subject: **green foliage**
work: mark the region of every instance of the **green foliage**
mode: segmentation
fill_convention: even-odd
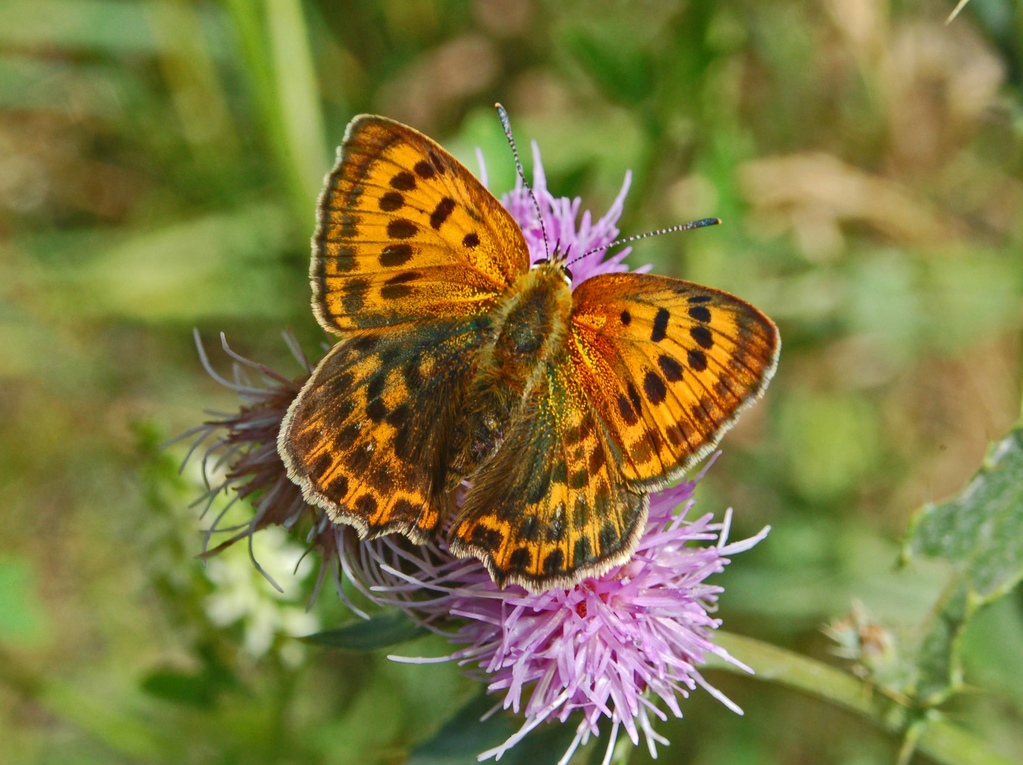
[[[651,95],[654,82],[655,63],[647,45],[643,41],[623,39],[620,33],[613,37],[604,30],[604,38],[599,38],[586,30],[569,30],[564,36],[564,43],[567,49],[609,99],[618,102],[627,107],[637,107]]]
[[[399,611],[392,611],[364,620],[354,620],[340,628],[311,635],[304,638],[309,643],[347,651],[364,652],[380,650],[404,643],[415,638],[429,633],[426,629],[417,625]]]
[[[462,707],[431,739],[412,748],[405,765],[462,765],[476,761],[477,755],[500,744],[516,732],[520,725],[510,716],[494,710],[494,702],[485,694],[479,694]],[[519,765],[530,765],[548,760],[552,754],[566,752],[575,734],[575,723],[571,720],[565,725],[547,725],[534,732],[503,756],[501,761]]]
[[[772,535],[720,578],[725,626],[765,646],[755,668],[766,681],[712,677],[747,713],[734,717],[700,689],[681,702],[686,718],[657,726],[672,742],[657,762],[810,762],[839,765],[892,762],[909,723],[927,758],[978,762],[984,746],[1018,762],[1023,746],[1023,604],[1016,589],[1020,561],[1019,431],[994,450],[967,493],[921,512],[906,546],[914,565],[896,574],[889,569],[911,508],[953,494],[974,473],[984,445],[1018,418],[1023,320],[1023,179],[1020,9],[1009,1],[970,2],[947,27],[948,4],[737,2],[590,3],[276,0],[2,0],[0,10],[0,466],[6,524],[0,566],[0,758],[3,762],[298,763],[469,762],[519,727],[514,714],[476,720],[494,701],[453,665],[395,665],[378,653],[321,650],[293,638],[322,628],[276,628],[254,649],[254,627],[298,615],[341,630],[319,633],[350,648],[397,645],[421,633],[391,615],[355,622],[326,582],[308,615],[315,575],[287,575],[285,597],[253,574],[243,542],[204,568],[200,532],[232,499],[221,495],[201,524],[191,503],[205,490],[194,461],[177,473],[187,444],[158,445],[238,401],[206,378],[190,342],[193,325],[207,338],[224,329],[239,351],[289,375],[298,371],[278,338],[290,326],[314,359],[324,337],[310,315],[307,270],[315,196],[348,120],[359,112],[378,112],[414,124],[473,166],[480,145],[497,193],[515,180],[492,102],[508,106],[528,167],[530,139],[538,140],[552,192],[583,197],[583,208],[602,213],[631,168],[623,236],[714,214],[726,223],[710,231],[638,241],[630,262],[738,293],[779,321],[785,348],[769,394],[723,442],[724,454],[700,486],[700,509],[735,508],[735,538],[772,524]],[[891,638],[897,671],[872,674],[862,654],[853,666],[868,682],[832,667],[849,697],[821,692],[827,648],[818,628],[847,612],[854,597],[864,601],[861,629]],[[501,761],[555,762],[575,729],[573,723],[537,730]],[[857,719],[772,686],[775,681],[852,709]],[[269,567],[285,554],[256,535],[252,555]],[[451,648],[429,635],[410,645],[433,657]],[[240,502],[227,509],[231,522],[247,523],[252,509]],[[616,763],[650,761],[638,750],[618,752]],[[782,676],[796,664],[807,672],[799,683]],[[214,367],[230,376],[228,359],[212,353]],[[244,571],[230,589],[214,579]],[[856,630],[850,648],[871,647]],[[603,752],[599,741],[577,763]]]
[[[40,643],[50,638],[50,632],[42,605],[37,599],[35,580],[29,561],[0,555],[0,645],[25,646]]]
[[[904,557],[923,555],[947,560],[954,565],[955,573],[929,620],[917,654],[918,674],[913,692],[926,705],[935,705],[960,688],[962,681],[962,636],[978,610],[1009,593],[1023,577],[1023,426],[1018,428],[991,447],[981,470],[959,496],[945,503],[928,505],[916,515],[905,546]]]

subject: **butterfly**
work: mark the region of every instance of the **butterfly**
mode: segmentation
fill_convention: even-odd
[[[569,586],[627,561],[645,525],[649,493],[676,479],[710,451],[742,410],[762,394],[776,367],[781,342],[774,323],[754,307],[724,292],[678,279],[639,273],[608,273],[590,277],[573,289],[564,254],[557,251],[533,265],[521,229],[497,199],[454,157],[421,132],[383,117],[363,115],[350,122],[319,203],[310,270],[313,312],[323,329],[340,337],[311,375],[283,421],[277,446],[289,474],[309,503],[323,508],[335,523],[354,525],[362,539],[397,532],[422,545],[445,532],[452,553],[479,558],[499,585],[517,583],[532,591]]]

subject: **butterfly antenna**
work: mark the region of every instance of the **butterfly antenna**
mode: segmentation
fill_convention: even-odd
[[[538,201],[530,185],[525,177],[524,171],[511,130],[510,121],[506,109],[499,103],[495,104],[507,141],[511,147],[518,176],[523,186],[526,190],[533,204],[541,230],[546,256],[550,257],[550,250],[545,228]]]
[[[708,218],[660,229],[616,240],[609,244],[592,249],[580,255],[568,262],[566,266],[597,252],[626,244],[642,239],[659,235],[701,228],[720,224],[721,220],[717,218]]]

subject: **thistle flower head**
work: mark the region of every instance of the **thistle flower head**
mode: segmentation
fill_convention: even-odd
[[[653,494],[646,528],[631,561],[600,576],[587,579],[575,586],[534,594],[514,585],[501,590],[478,561],[453,559],[443,541],[415,549],[392,537],[356,544],[353,535],[341,530],[339,548],[343,571],[368,597],[382,607],[402,609],[416,622],[446,636],[456,648],[448,658],[482,681],[499,700],[497,706],[524,716],[522,728],[498,747],[479,756],[498,758],[541,723],[567,720],[575,711],[582,714],[573,743],[560,762],[567,762],[576,748],[597,733],[600,719],[609,718],[613,730],[606,750],[611,753],[620,727],[636,745],[644,737],[654,757],[657,743],[668,743],[653,730],[654,719],[667,719],[662,706],[675,717],[683,715],[678,701],[700,685],[738,714],[741,710],[705,681],[699,669],[710,653],[751,672],[710,639],[721,621],[712,616],[722,587],[705,583],[708,576],[722,571],[732,555],[750,548],[766,535],[767,529],[749,540],[727,543],[729,519],[715,524],[709,514],[689,519],[696,480]]]
[[[206,527],[203,557],[212,556],[243,539],[248,539],[252,563],[278,591],[282,588],[251,553],[253,533],[270,526],[279,526],[291,531],[303,524],[308,527],[306,542],[320,553],[323,561],[333,560],[335,539],[332,525],[322,511],[305,502],[298,486],[289,479],[276,447],[277,435],[287,410],[313,369],[293,337],[285,332],[284,340],[303,373],[297,379],[291,379],[234,352],[221,334],[222,351],[232,360],[232,376],[226,379],[213,368],[197,331],[195,339],[202,366],[214,380],[235,392],[242,404],[236,412],[210,412],[211,419],[180,436],[194,440],[185,461],[201,450],[201,468],[206,490],[197,503],[204,506],[203,515],[210,511],[217,497],[225,493],[232,496]],[[224,526],[223,521],[234,504],[240,500],[248,500],[255,511],[251,519],[237,526]],[[211,548],[211,542],[224,535],[228,535]]]
[[[624,209],[624,201],[631,184],[631,172],[627,172],[618,195],[605,215],[594,222],[590,210],[580,211],[582,202],[580,198],[555,197],[548,189],[538,145],[533,141],[533,181],[530,188],[536,200],[535,204],[521,178],[517,178],[515,187],[501,197],[501,202],[520,226],[529,249],[531,263],[547,258],[556,248],[571,260],[578,258],[571,266],[573,287],[590,277],[602,273],[623,272],[629,270],[623,261],[631,251],[630,247],[623,248],[610,257],[606,257],[608,246],[618,237],[619,231],[616,225]]]

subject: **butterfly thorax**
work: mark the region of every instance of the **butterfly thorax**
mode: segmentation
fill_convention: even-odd
[[[450,489],[485,465],[500,447],[511,422],[526,415],[531,395],[549,363],[563,353],[572,307],[572,293],[559,264],[546,262],[520,276],[497,309],[492,338],[482,350],[466,400],[469,407],[455,424],[447,484]]]

